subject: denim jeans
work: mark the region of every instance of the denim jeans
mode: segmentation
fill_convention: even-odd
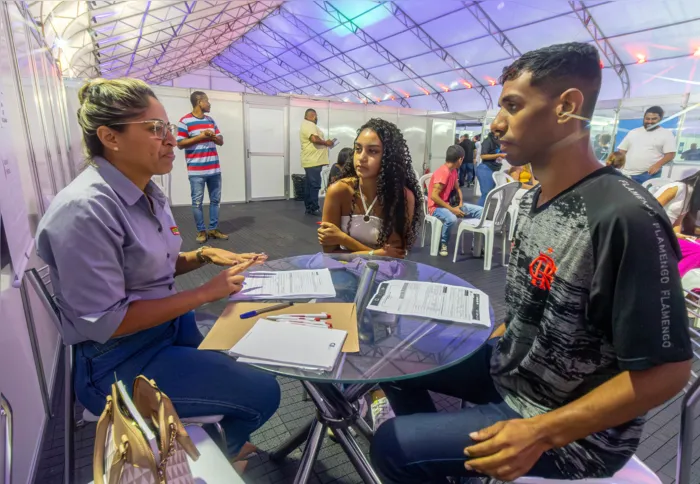
[[[478,205],[483,207],[485,203],[486,198],[489,192],[495,188],[495,183],[493,179],[493,171],[488,166],[482,163],[477,166],[476,171],[476,177],[477,177],[481,193],[481,195],[477,203]]]
[[[210,204],[209,207],[209,230],[214,230],[218,227],[219,207],[221,196],[221,185],[222,181],[221,174],[203,176],[190,176],[189,179],[191,188],[192,208],[195,221],[198,233],[206,230],[204,219],[202,205],[203,203],[205,184],[208,191]]]
[[[458,217],[447,209],[445,208],[439,207],[434,211],[433,215],[441,221],[443,225],[441,236],[441,244],[447,244],[449,240],[451,228],[457,222]],[[462,212],[465,214],[465,218],[480,218],[483,211],[483,207],[471,204],[464,203],[461,208]]]
[[[498,339],[492,339],[465,361],[441,371],[421,377],[381,385],[388,398],[397,417],[382,424],[377,430],[373,439],[370,455],[373,467],[384,484],[448,483],[447,477],[480,477],[478,473],[464,469],[464,448],[476,443],[469,438],[469,433],[483,429],[503,420],[522,418],[505,403],[495,387],[490,374],[490,358]],[[566,479],[556,464],[554,455],[546,451],[527,475],[556,479]],[[477,405],[454,412],[438,413],[428,390],[462,399]]]
[[[142,374],[153,381],[172,400],[180,418],[213,415],[224,415],[221,424],[225,431],[230,456],[235,456],[253,432],[259,428],[274,414],[280,403],[280,389],[274,376],[235,361],[223,353],[197,350],[203,338],[197,327],[193,311],[189,312],[167,323],[123,337],[112,339],[103,344],[89,341],[76,345],[75,378],[75,389],[78,400],[93,414],[100,415],[104,408],[107,395],[111,393],[111,386],[117,377],[130,389],[135,377]]]
[[[640,184],[642,184],[649,180],[662,177],[661,176],[661,170],[659,170],[656,174],[652,175],[651,175],[647,172],[642,173],[642,174],[635,175],[631,175],[628,177]]]
[[[304,198],[306,210],[307,213],[319,210],[319,192],[321,188],[321,173],[323,166],[315,166],[308,168],[304,168],[306,174],[305,181],[305,185]]]
[[[474,164],[472,163],[463,162],[459,170],[459,185],[462,186],[466,183],[469,184],[472,182],[475,176],[474,169]]]

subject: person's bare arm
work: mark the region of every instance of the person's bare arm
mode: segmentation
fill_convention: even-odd
[[[434,183],[430,196],[432,201],[440,207],[450,210],[453,208],[439,196],[444,189],[445,185],[438,183]]]
[[[660,160],[649,168],[648,173],[652,175],[656,174],[662,169],[664,165],[672,161],[675,157],[676,153],[674,152],[670,152],[665,154]]]
[[[346,183],[340,181],[329,186],[327,191],[323,209],[322,221],[332,224],[336,227],[341,228],[341,209],[343,201],[350,197],[354,196],[353,189]],[[328,253],[339,252],[368,252],[373,249],[366,246],[348,235],[343,233],[340,237],[343,239],[341,244],[327,245],[322,246],[324,252]],[[341,245],[347,248],[347,251],[340,248]]]
[[[656,196],[656,198],[660,204],[664,207],[674,199],[678,192],[678,187],[675,186],[670,188],[663,191],[663,192]]]
[[[219,134],[220,135],[215,135],[214,137],[210,138],[210,140],[219,146],[223,146],[224,144],[223,136]]]
[[[504,157],[503,154],[498,153],[494,154],[483,154],[482,152],[481,156],[482,160],[490,161],[495,160],[499,160],[499,159]]]
[[[179,276],[200,268],[203,264],[197,260],[196,251],[190,251],[188,252],[184,252],[179,254],[176,261],[175,270],[175,276]]]
[[[150,300],[141,300],[130,303],[124,318],[112,337],[123,336],[154,327],[195,309],[201,306],[209,301],[202,290],[203,286],[198,288],[181,292],[165,298]]]
[[[309,138],[311,142],[317,145],[327,146],[328,147],[332,146],[332,141],[330,140],[324,140],[317,135],[313,134],[312,134]]]
[[[180,149],[184,149],[191,146],[195,145],[208,140],[209,138],[202,133],[191,138],[184,139],[177,142],[177,147]]]
[[[562,447],[596,432],[615,427],[642,415],[671,398],[681,391],[688,381],[690,374],[691,360],[680,362],[668,363],[640,371],[626,371],[618,375],[572,403],[551,412],[534,418],[536,424],[550,447]]]

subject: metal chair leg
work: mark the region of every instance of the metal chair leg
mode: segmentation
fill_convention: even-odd
[[[72,483],[73,473],[74,430],[74,405],[73,382],[73,350],[72,346],[64,345],[64,446],[64,483]]]
[[[221,425],[220,422],[215,422],[214,426],[219,434],[221,439],[222,449],[225,452],[227,449],[227,441],[225,431]]]

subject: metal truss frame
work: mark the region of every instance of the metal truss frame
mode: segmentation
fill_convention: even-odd
[[[287,51],[296,55],[302,60],[308,64],[302,68],[303,69],[310,67],[318,71],[332,81],[337,83],[348,91],[354,93],[363,103],[376,103],[372,98],[366,95],[326,67],[293,44],[288,41],[268,27],[263,24],[259,24],[254,28],[261,31],[287,49]],[[271,60],[278,65],[281,60],[278,56]],[[313,83],[299,88],[303,89],[312,85],[319,85],[314,81],[310,81]],[[294,74],[298,77],[298,73],[301,69],[294,69]],[[329,94],[335,98],[338,94]]]
[[[509,56],[514,59],[521,57],[522,55],[521,51],[512,43],[502,29],[497,25],[480,5],[481,1],[462,1],[466,8],[475,18],[495,41],[496,41]]]
[[[282,6],[279,10],[281,16],[309,37],[327,50],[339,60],[352,69],[354,73],[360,74],[364,78],[377,84],[384,85],[389,92],[393,94],[402,107],[410,108],[410,105],[402,95],[390,88],[383,82],[353,60],[330,42],[324,39],[321,34],[315,31]],[[334,80],[348,91],[359,91],[338,75]]]
[[[629,75],[624,63],[616,52],[612,45],[603,33],[597,23],[592,16],[590,11],[583,1],[577,0],[570,0],[569,3],[574,12],[584,26],[588,31],[598,47],[617,74],[622,84],[623,98],[628,98],[630,95],[630,86]]]
[[[391,13],[435,54],[446,64],[459,73],[460,75],[468,80],[470,85],[475,89],[484,100],[488,109],[492,109],[493,103],[491,95],[481,81],[474,76],[445,49],[436,41],[417,23],[409,16],[392,0],[383,4]]]
[[[267,86],[271,88],[268,94],[276,95],[279,91],[266,81],[262,79],[255,74],[250,72],[245,75],[250,78],[252,82],[254,82],[257,84],[253,84],[259,89],[262,89],[261,86]],[[217,61],[222,62],[232,68],[238,71],[244,70],[244,68],[237,64],[236,64],[226,57],[219,56],[215,59],[210,62],[216,64],[217,64]],[[298,94],[302,94],[300,91]]]
[[[388,50],[360,27],[352,20],[345,15],[328,1],[316,1],[315,3],[327,13],[333,17],[336,21],[362,40],[365,44],[391,63],[395,67],[403,72],[410,72],[414,77],[410,80],[417,84],[426,95],[430,93],[437,99],[444,111],[450,111],[447,102],[442,94]]]
[[[251,84],[236,76],[224,68],[215,63],[210,61],[209,64],[210,67],[220,72],[234,80],[242,85],[247,89],[257,94],[263,95],[267,94]]]
[[[155,83],[158,76],[157,69],[161,64],[154,64],[152,52],[157,52],[162,63],[168,52],[163,46],[167,45],[169,49],[174,42],[175,47],[182,45],[191,46],[196,45],[204,33],[212,34],[207,37],[211,42],[206,46],[208,50],[200,49],[195,63],[203,62],[204,58],[208,61],[217,55],[235,39],[226,35],[241,30],[240,35],[244,34],[250,26],[260,22],[269,15],[272,2],[255,1],[257,2],[237,7],[229,12],[222,10],[212,18],[208,18],[208,23],[182,35],[172,36],[156,42],[152,42],[133,51],[134,53],[144,50],[149,50],[145,55],[139,55],[139,59],[134,63],[140,67],[145,62],[148,66],[148,79]],[[132,55],[131,51],[122,54],[108,57],[102,64],[113,63],[108,67],[103,69],[104,72],[116,72],[128,65],[126,60],[120,60]],[[119,65],[113,66],[115,61],[119,61]],[[225,16],[226,20],[218,21]],[[188,54],[193,53],[191,47]],[[246,13],[239,16],[242,11]],[[193,35],[194,39],[188,41]]]
[[[293,75],[297,78],[312,86],[318,91],[328,96],[335,97],[337,96],[309,77],[296,70],[291,66],[281,59],[277,58],[273,62],[288,73]],[[254,50],[264,57],[270,59],[274,57],[274,54],[260,45],[244,35],[240,41]],[[310,96],[311,95],[285,78],[280,78],[276,80],[291,92],[303,95]],[[271,71],[264,66],[259,67],[267,76],[276,77],[277,73]],[[230,47],[224,52],[231,52],[235,50],[241,55],[245,55],[235,47]]]

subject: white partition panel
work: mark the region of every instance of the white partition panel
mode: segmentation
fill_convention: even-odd
[[[329,159],[331,163],[335,163],[340,150],[347,147],[352,148],[359,128],[366,122],[366,115],[364,106],[353,105],[341,106],[331,104],[329,116],[330,125],[329,132],[329,139],[338,138],[339,144],[329,152]]]
[[[439,119],[431,118],[431,133],[429,147],[430,158],[429,165],[431,172],[434,171],[445,162],[446,151],[448,147],[454,144],[454,140],[456,123],[455,120],[447,119]]]
[[[246,103],[245,117],[247,124],[247,147],[249,180],[248,185],[248,199],[255,200],[284,198],[287,194],[285,182],[288,174],[288,169],[286,159],[287,124],[286,120],[287,106],[278,106],[262,105]]]
[[[428,118],[421,116],[404,115],[400,114],[398,121],[398,126],[401,130],[406,141],[411,155],[413,167],[419,174],[423,174],[428,165],[426,161],[427,135],[427,126]]]
[[[245,167],[243,145],[243,124],[242,101],[240,94],[211,91],[206,92],[213,108],[210,115],[215,121],[224,138],[224,145],[217,148],[220,160],[222,175],[222,192],[221,203],[241,202],[245,201]],[[171,123],[177,123],[181,118],[192,110],[189,98],[191,90],[185,89],[152,86],[154,92],[165,108]],[[184,151],[176,149],[176,157],[173,168],[171,186],[171,204],[174,206],[191,205],[191,195],[185,160]],[[208,204],[208,195],[205,190],[205,197],[204,202]]]

